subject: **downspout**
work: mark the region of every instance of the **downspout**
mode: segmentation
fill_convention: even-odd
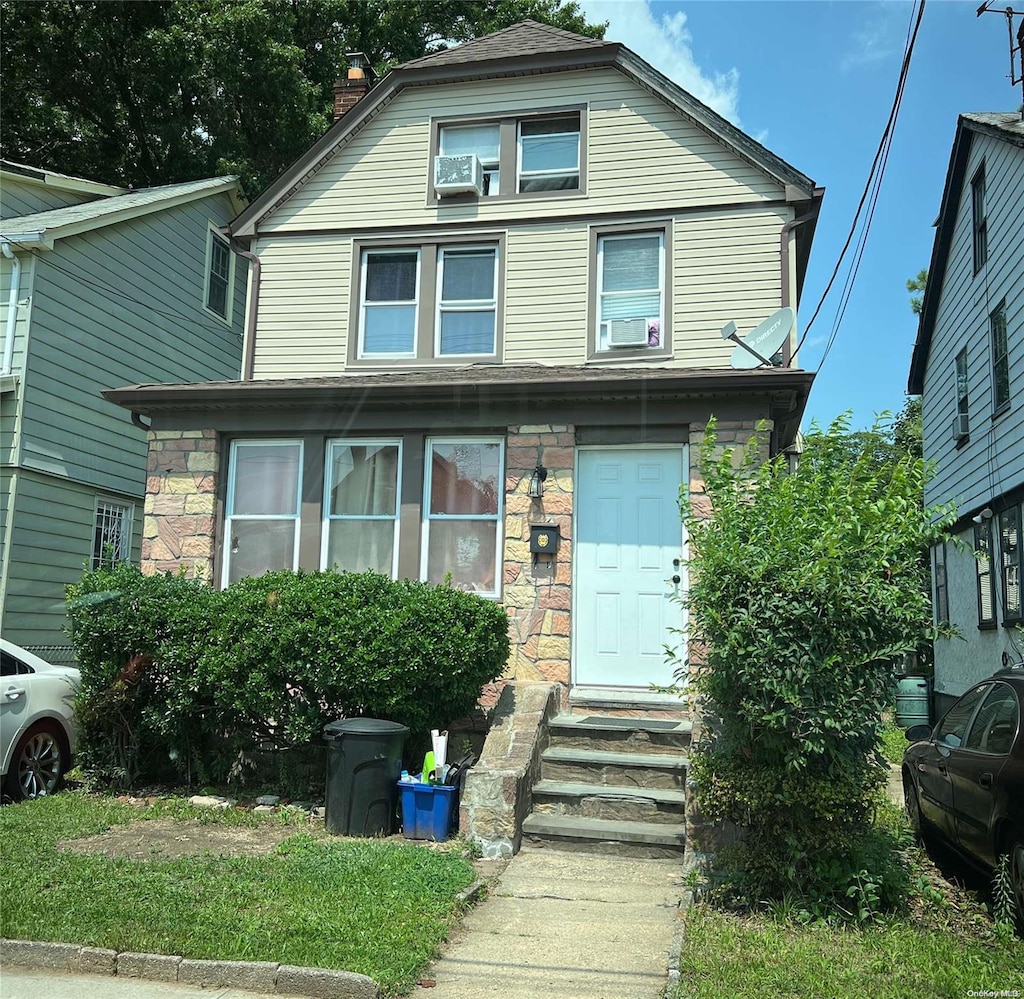
[[[791,305],[792,292],[790,286],[790,246],[792,229],[815,218],[816,212],[809,212],[784,224],[781,230],[780,241],[781,293],[781,307],[785,308]],[[788,340],[783,347],[783,354],[782,365],[787,368],[792,360],[790,344]]]
[[[7,319],[3,351],[2,366],[0,370],[0,375],[7,375],[12,373],[15,334],[17,321],[21,271],[22,267],[20,259],[17,254],[13,253],[8,242],[4,241],[0,245],[4,257],[12,261],[12,270]]]
[[[250,262],[252,269],[250,285],[250,300],[244,337],[244,350],[241,371],[241,380],[248,381],[253,379],[255,352],[255,338],[260,290],[261,272],[261,266],[259,258],[248,250],[244,248],[232,237],[229,243],[235,252]]]

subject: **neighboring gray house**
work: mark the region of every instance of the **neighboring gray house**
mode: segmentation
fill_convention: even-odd
[[[947,174],[918,335],[910,371],[909,392],[923,395],[924,454],[937,465],[937,474],[926,490],[926,504],[955,503],[958,517],[952,532],[962,544],[947,543],[934,548],[932,556],[936,618],[949,620],[963,637],[935,643],[935,703],[939,713],[968,687],[1000,668],[1003,652],[1018,662],[1022,657],[1021,530],[1024,495],[1024,124],[1020,113],[977,113],[960,115]]]
[[[5,638],[59,659],[67,656],[63,588],[103,559],[140,557],[147,452],[146,432],[123,409],[103,400],[101,390],[127,382],[159,382],[237,377],[240,368],[247,264],[231,250],[220,230],[242,208],[236,177],[225,177],[132,191],[0,160],[0,545],[0,628]]]

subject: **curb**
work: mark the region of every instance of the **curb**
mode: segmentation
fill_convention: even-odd
[[[136,978],[177,983],[206,988],[230,987],[271,994],[314,997],[318,999],[379,999],[381,989],[372,978],[352,972],[292,966],[268,962],[221,961],[189,959],[178,956],[125,952],[60,943],[0,939],[0,965],[11,965],[35,969]]]

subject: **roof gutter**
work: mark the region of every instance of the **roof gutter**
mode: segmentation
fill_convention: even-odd
[[[816,205],[813,210],[803,215],[786,222],[782,227],[780,237],[781,298],[781,307],[794,306],[793,300],[794,296],[790,284],[790,246],[793,230],[798,226],[817,218],[818,213]],[[783,348],[783,366],[789,366],[792,361],[792,354],[789,338]]]
[[[0,362],[0,375],[12,374],[15,333],[19,309],[19,299],[22,265],[20,257],[12,250],[10,241],[5,238],[0,243],[0,251],[8,260],[12,261],[12,271],[9,294],[9,300],[3,347],[2,362]],[[18,240],[18,242],[42,242],[42,233],[36,233]]]

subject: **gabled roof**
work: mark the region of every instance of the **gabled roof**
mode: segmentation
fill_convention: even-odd
[[[132,219],[222,192],[228,194],[235,203],[236,211],[244,204],[238,192],[238,179],[235,175],[143,189],[101,198],[84,203],[31,214],[13,217],[0,221],[0,239],[8,242],[52,248],[55,240]]]
[[[25,182],[43,185],[52,188],[80,194],[94,194],[100,196],[109,196],[127,193],[126,188],[104,184],[84,178],[76,177],[41,168],[34,167],[0,158],[0,172],[16,176]]]
[[[528,19],[490,35],[402,64],[391,71],[350,111],[258,197],[231,225],[232,234],[243,237],[255,236],[260,224],[326,163],[375,115],[406,87],[444,84],[462,81],[500,78],[605,66],[614,67],[644,87],[752,165],[784,185],[791,200],[814,201],[814,182],[698,100],[621,44],[589,38]]]
[[[960,203],[974,134],[984,135],[1024,148],[1024,122],[1019,112],[978,112],[963,114],[959,116],[942,196],[916,341],[914,346],[908,381],[908,393],[918,396],[923,390],[924,378]],[[1019,181],[1024,187],[1024,170]]]

